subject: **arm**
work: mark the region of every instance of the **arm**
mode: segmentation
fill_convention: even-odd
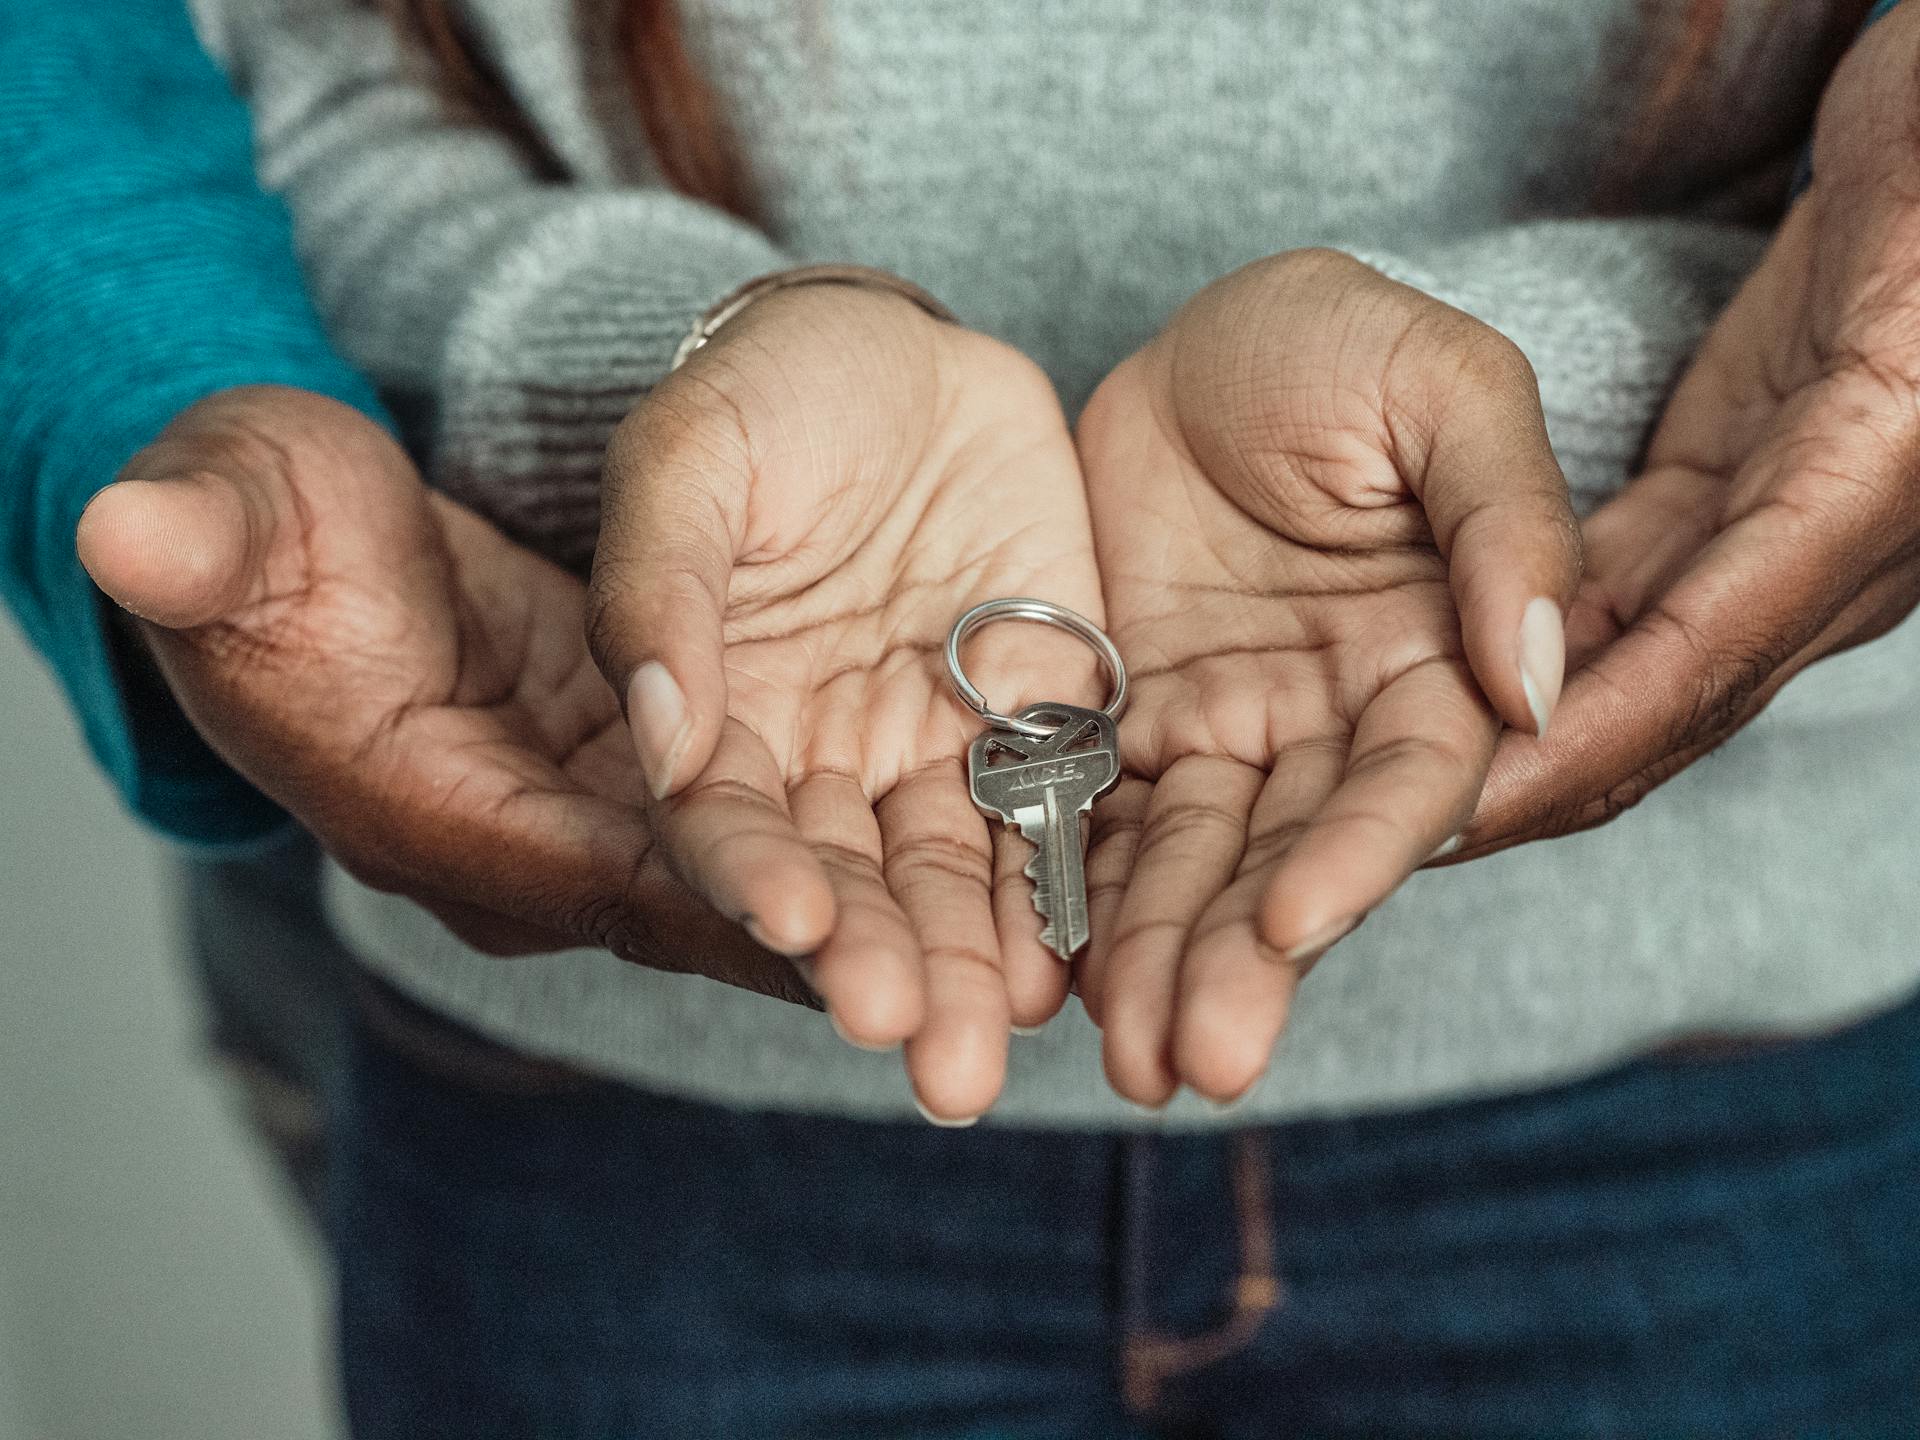
[[[429,63],[402,41],[376,7],[339,0],[196,0],[207,30],[254,109],[261,174],[288,197],[319,305],[347,352],[370,370],[413,426],[429,430],[437,483],[545,552],[584,568],[597,524],[601,470],[614,429],[656,380],[693,319],[744,281],[788,264],[766,237],[731,217],[667,191],[633,184],[555,183],[550,170],[501,132],[461,120],[433,85]]]
[[[325,393],[377,414],[372,393],[331,351],[305,297],[282,207],[260,193],[253,177],[244,111],[200,50],[179,0],[8,0],[0,19],[0,188],[0,573],[0,591],[64,684],[96,758],[136,814],[177,840],[209,846],[249,842],[284,823],[277,811],[215,757],[155,682],[120,660],[103,604],[74,555],[74,527],[89,498],[178,413],[208,395],[242,383],[277,382]]]

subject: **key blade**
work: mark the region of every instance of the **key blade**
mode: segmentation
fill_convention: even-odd
[[[1063,960],[1071,960],[1072,950],[1062,950],[1062,928],[1056,915],[1057,877],[1043,822],[1029,834],[1024,826],[1023,831],[1035,845],[1035,851],[1023,871],[1032,880],[1031,903],[1044,922],[1039,937],[1042,944]]]
[[[1071,916],[1074,894],[1066,864],[1069,854],[1076,849],[1079,837],[1077,815],[1069,816],[1063,813],[1059,791],[1051,785],[1045,792],[1045,829],[1047,841],[1042,851],[1048,862],[1049,938],[1054,952],[1064,961],[1070,962],[1075,949]],[[1069,836],[1066,827],[1070,822],[1074,832]]]
[[[1065,797],[1054,796],[1057,821],[1050,829],[1050,849],[1053,862],[1052,927],[1055,933],[1053,949],[1062,960],[1068,961],[1088,942],[1090,930],[1085,883],[1084,861],[1079,816],[1081,807],[1066,808]]]

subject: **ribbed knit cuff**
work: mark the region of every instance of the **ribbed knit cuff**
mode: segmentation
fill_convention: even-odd
[[[678,197],[655,193],[619,192],[590,195],[544,218],[472,285],[475,298],[455,322],[447,348],[435,472],[440,487],[485,514],[514,537],[576,570],[589,564],[597,533],[602,465],[611,433],[666,370],[676,347],[703,313],[741,283],[793,263],[756,230]]]

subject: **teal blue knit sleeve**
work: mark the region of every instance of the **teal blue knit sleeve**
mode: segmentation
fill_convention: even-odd
[[[255,185],[248,114],[199,45],[181,0],[5,0],[0,5],[0,593],[64,686],[93,753],[133,811],[164,834],[193,846],[225,848],[258,841],[286,824],[284,816],[216,758],[163,693],[119,680],[100,598],[75,558],[74,527],[85,502],[181,410],[212,393],[240,384],[279,383],[321,392],[379,415],[373,392],[331,349],[307,298],[283,207]]]

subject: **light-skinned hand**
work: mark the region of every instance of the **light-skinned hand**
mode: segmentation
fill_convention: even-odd
[[[1468,316],[1336,252],[1301,250],[1258,263],[1213,284],[1102,384],[1080,421],[1079,440],[1112,633],[1132,668],[1136,699],[1120,730],[1124,766],[1134,778],[1097,814],[1089,874],[1097,905],[1079,990],[1105,1034],[1106,1072],[1122,1096],[1157,1106],[1182,1083],[1217,1101],[1242,1094],[1264,1070],[1301,974],[1464,825],[1474,809],[1503,722],[1531,735],[1545,727],[1562,683],[1562,607],[1573,593],[1580,563],[1566,486],[1550,450],[1532,370],[1511,342]]]
[[[1099,586],[1074,443],[1048,380],[1019,353],[877,289],[808,284],[760,297],[651,393],[624,425],[610,453],[589,623],[594,652],[625,706],[659,803],[655,813],[671,863],[694,889],[772,948],[802,964],[843,1035],[871,1048],[904,1042],[911,1083],[930,1116],[962,1123],[987,1110],[1003,1084],[1010,1025],[1043,1021],[1065,997],[1067,971],[1041,945],[1022,867],[1027,853],[971,803],[963,756],[980,723],[953,698],[941,654],[953,620],[975,602],[1008,595],[1040,595],[1102,620]],[[969,647],[969,670],[1002,710],[1045,699],[1100,703],[1093,656],[1057,631],[996,625]]]

